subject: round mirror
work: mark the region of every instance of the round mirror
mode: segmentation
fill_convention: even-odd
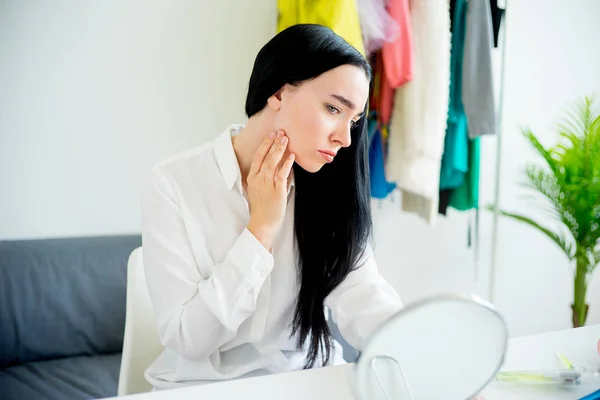
[[[392,317],[370,337],[355,366],[354,387],[358,400],[419,400],[441,398],[448,400],[463,400],[471,398],[481,391],[496,374],[503,362],[508,340],[508,331],[504,320],[491,304],[475,297],[441,296],[410,305]]]

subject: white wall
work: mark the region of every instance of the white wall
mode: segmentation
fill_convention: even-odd
[[[533,1],[513,1],[509,2],[507,25],[507,49],[503,138],[502,145],[501,206],[509,209],[525,212],[551,227],[552,219],[540,210],[540,203],[524,201],[520,195],[526,192],[517,184],[523,177],[523,163],[539,159],[527,146],[518,127],[528,125],[549,145],[556,141],[556,131],[551,128],[563,109],[582,97],[600,91],[600,26],[597,21],[600,14],[600,2],[593,0],[580,0],[567,2],[559,0]],[[551,241],[533,229],[509,220],[501,220],[499,228],[497,290],[496,302],[505,315],[514,332],[522,334],[566,328],[570,326],[573,285],[571,269],[564,256]],[[588,323],[600,323],[600,271],[597,271],[590,284],[588,298],[591,308]]]
[[[228,6],[234,2],[181,0],[169,3],[160,0],[99,2],[68,0],[50,2],[0,0],[0,231],[0,239],[51,237],[139,232],[140,177],[152,163],[174,152],[212,138],[231,122],[244,121],[243,106],[247,81],[256,52],[275,33],[275,0],[235,0],[235,9]],[[600,30],[593,17],[600,14],[600,2],[593,0],[563,1],[513,1],[509,2],[502,170],[502,207],[526,210],[516,196],[520,192],[516,183],[525,162],[536,159],[519,135],[518,125],[529,124],[549,139],[553,136],[547,128],[562,105],[600,88],[600,42],[595,40]],[[468,215],[454,212],[431,228],[414,216],[400,213],[392,199],[375,203],[376,249],[381,272],[395,286],[407,303],[436,293],[474,291],[486,297],[492,233],[491,216],[482,211],[480,229],[480,254],[478,268],[473,249],[466,248]],[[527,227],[501,219],[496,300],[514,336],[570,326],[571,278],[564,258],[544,237]],[[483,204],[493,201],[496,138],[483,139],[481,196]],[[590,287],[591,322],[600,322],[600,280],[598,272]]]
[[[79,0],[39,1],[0,0],[0,197],[0,239],[139,232],[140,177],[151,164],[167,155],[215,136],[231,122],[244,120],[243,101],[256,51],[275,33],[276,11],[273,0],[236,0],[233,9],[218,1],[179,0],[175,1],[83,1]]]

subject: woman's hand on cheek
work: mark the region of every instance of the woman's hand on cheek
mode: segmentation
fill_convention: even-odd
[[[247,227],[252,234],[265,246],[270,251],[272,242],[283,221],[285,214],[287,199],[288,181],[294,161],[294,154],[286,152],[289,140],[281,129],[276,134],[272,133],[261,145],[255,154],[247,180],[247,189],[250,206],[250,221]]]

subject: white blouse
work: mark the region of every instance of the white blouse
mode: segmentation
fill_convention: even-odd
[[[232,125],[215,140],[167,159],[153,168],[143,195],[142,220],[143,256],[148,287],[158,324],[158,335],[165,349],[146,372],[146,379],[157,389],[162,389],[301,369],[305,362],[305,352],[297,349],[295,339],[289,337],[298,289],[294,237],[294,186],[290,188],[287,211],[280,231],[272,245],[272,254],[246,228],[250,217],[248,205],[242,186],[240,171],[230,138],[241,129],[241,125]],[[371,250],[363,267],[352,272],[325,300],[343,336],[350,344],[359,349],[370,333],[402,307],[398,294],[378,273]],[[333,363],[343,362],[340,345]]]

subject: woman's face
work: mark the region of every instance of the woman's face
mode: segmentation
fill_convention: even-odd
[[[287,85],[269,99],[269,105],[275,112],[275,128],[284,130],[289,140],[288,151],[295,154],[295,162],[308,172],[317,172],[327,163],[334,161],[335,155],[341,148],[350,146],[351,142],[350,129],[363,115],[369,92],[369,82],[363,69],[350,65],[343,65],[322,74],[316,78],[305,82],[297,86]]]

